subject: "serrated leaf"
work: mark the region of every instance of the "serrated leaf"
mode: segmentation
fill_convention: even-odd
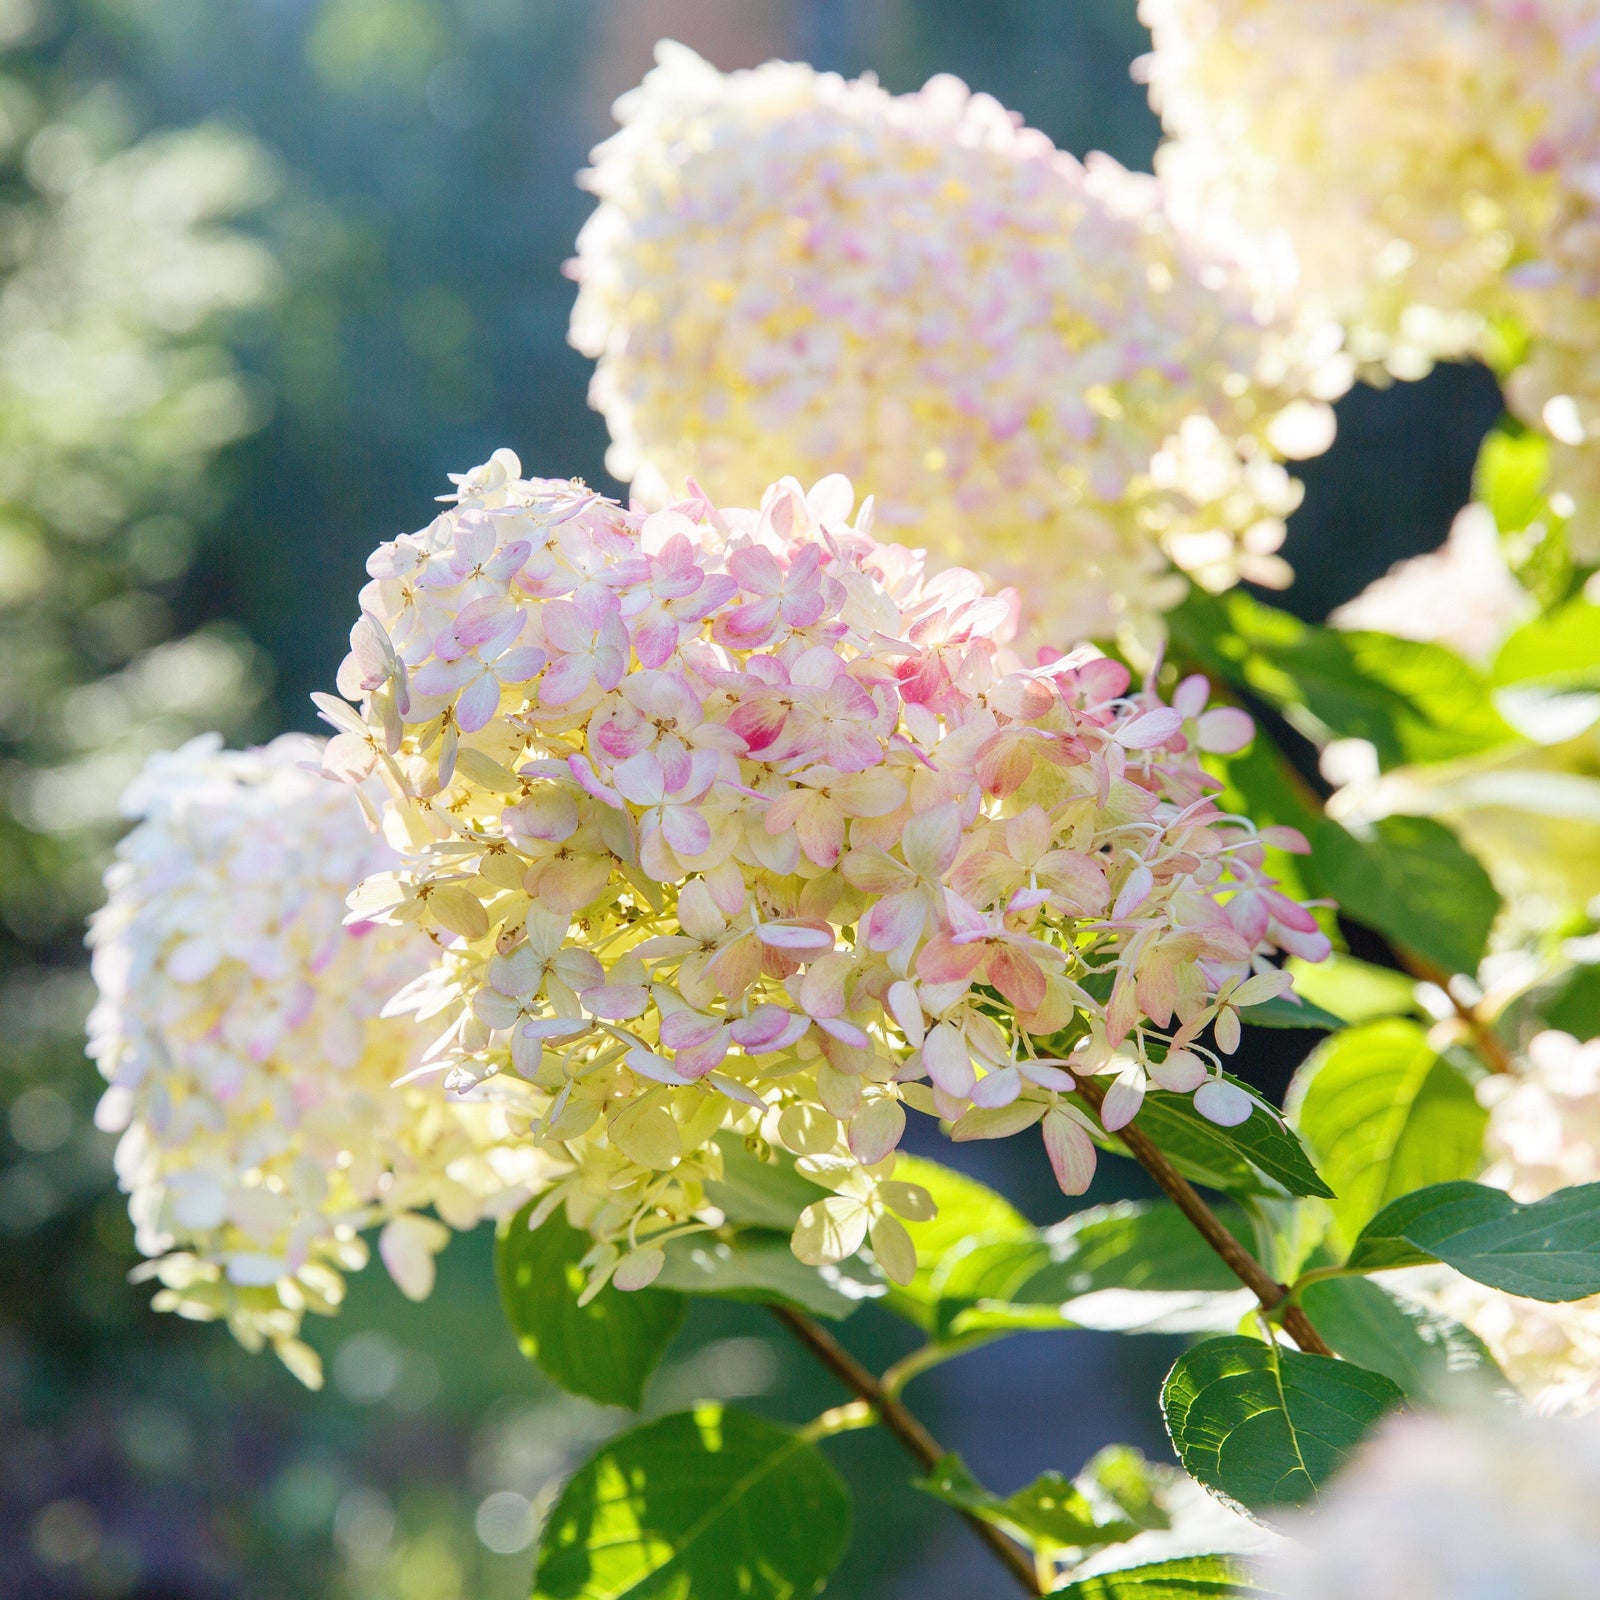
[[[654,1286],[688,1295],[775,1304],[835,1320],[847,1318],[867,1299],[880,1297],[885,1290],[881,1278],[860,1262],[847,1263],[849,1272],[837,1267],[812,1267],[795,1258],[787,1235],[764,1230],[741,1230],[728,1237],[709,1234],[683,1235],[665,1245],[666,1262]]]
[[[1145,1094],[1135,1125],[1165,1152],[1191,1180],[1235,1194],[1274,1192],[1273,1184],[1293,1195],[1331,1197],[1333,1192],[1317,1172],[1296,1134],[1259,1103],[1246,1121],[1229,1129],[1207,1121],[1194,1107],[1192,1096],[1155,1091]],[[1228,1076],[1226,1080],[1253,1095],[1248,1085]],[[1273,1181],[1264,1186],[1261,1176]]]
[[[1318,1047],[1298,1072],[1288,1100],[1290,1114],[1337,1195],[1332,1207],[1342,1242],[1347,1245],[1389,1200],[1425,1185],[1470,1177],[1481,1168],[1483,1132],[1488,1118],[1467,1078],[1429,1044],[1426,1030],[1411,1020],[1391,1019],[1348,1030]]]
[[[1204,1555],[1182,1557],[1085,1577],[1051,1593],[1054,1600],[1229,1600],[1233,1595],[1268,1593],[1255,1582],[1247,1565],[1236,1556]]]
[[[797,1172],[793,1158],[786,1150],[772,1149],[772,1160],[765,1160],[748,1148],[741,1135],[725,1130],[715,1136],[723,1161],[723,1178],[706,1183],[707,1197],[722,1211],[729,1223],[791,1233],[803,1209],[827,1196],[829,1191]]]
[[[1319,880],[1338,903],[1342,912],[1451,974],[1475,974],[1502,900],[1484,868],[1443,824],[1431,818],[1393,815],[1363,826],[1359,834],[1331,820],[1321,823],[1312,834],[1312,867]]]
[[[1046,1473],[1015,1494],[1001,1498],[979,1485],[958,1455],[948,1454],[939,1461],[926,1478],[913,1480],[913,1486],[946,1503],[983,1519],[1033,1548],[1049,1550],[1068,1548],[1086,1549],[1126,1541],[1142,1530],[1133,1522],[1120,1519],[1098,1521],[1094,1506],[1078,1487],[1059,1473]]]
[[[1600,1292],[1600,1183],[1569,1187],[1535,1203],[1520,1204],[1502,1191],[1481,1184],[1456,1182],[1436,1185],[1398,1198],[1372,1218],[1356,1241],[1347,1264],[1355,1271],[1370,1271],[1442,1261],[1473,1280],[1505,1292],[1549,1303],[1571,1302]]]
[[[1288,1350],[1253,1339],[1235,1336],[1207,1340],[1178,1358],[1162,1389],[1162,1407],[1175,1449],[1189,1473],[1215,1492],[1250,1509],[1299,1504],[1315,1499],[1321,1486],[1349,1457],[1373,1423],[1403,1400],[1402,1390],[1388,1378],[1354,1364]]]
[[[819,1591],[849,1543],[851,1512],[848,1490],[821,1453],[796,1432],[734,1408],[708,1405],[667,1417],[611,1440],[569,1479],[541,1535],[532,1600],[666,1600],[670,1595],[702,1600],[787,1600]]]
[[[1345,1277],[1314,1282],[1303,1289],[1300,1302],[1314,1326],[1339,1356],[1390,1378],[1414,1401],[1438,1403],[1465,1382],[1498,1383],[1504,1379],[1483,1342],[1461,1323],[1366,1278]]]
[[[923,1221],[906,1220],[905,1224],[917,1251],[917,1270],[910,1286],[890,1286],[885,1305],[930,1331],[935,1324],[933,1275],[949,1250],[976,1236],[1032,1239],[1036,1231],[1005,1198],[973,1178],[926,1158],[902,1155],[895,1165],[895,1179],[921,1186],[929,1192],[937,1208],[935,1216]]]
[[[682,1324],[687,1305],[681,1295],[654,1288],[625,1292],[609,1285],[584,1307],[577,1303],[589,1275],[579,1264],[593,1242],[587,1234],[569,1226],[559,1208],[536,1229],[527,1228],[532,1202],[498,1228],[495,1263],[502,1301],[522,1352],[565,1390],[605,1403],[638,1409],[646,1381]]]

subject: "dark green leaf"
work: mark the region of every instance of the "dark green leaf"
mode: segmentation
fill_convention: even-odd
[[[1510,1040],[1525,1042],[1538,1032],[1547,1028],[1570,1034],[1582,1042],[1600,1036],[1600,963],[1573,967],[1524,992],[1510,1003],[1496,1023]]]
[[[1299,1071],[1289,1098],[1290,1114],[1337,1195],[1332,1210],[1346,1246],[1378,1211],[1393,1198],[1423,1186],[1473,1176],[1482,1166],[1482,1139],[1487,1117],[1467,1079],[1429,1044],[1426,1030],[1408,1019],[1389,1019],[1347,1031],[1319,1046]]]
[[[1345,1462],[1373,1423],[1403,1399],[1402,1391],[1388,1378],[1351,1363],[1292,1351],[1249,1338],[1234,1336],[1209,1339],[1182,1355],[1169,1374],[1161,1395],[1170,1436],[1183,1464],[1200,1482],[1226,1498],[1253,1509],[1302,1503],[1315,1498],[1322,1484]]]
[[[1383,769],[1407,763],[1449,760],[1495,748],[1517,737],[1495,708],[1486,678],[1444,646],[1369,632],[1348,632],[1309,624],[1236,591],[1219,598],[1194,592],[1170,617],[1178,646],[1229,681],[1276,706],[1295,727],[1319,745],[1336,738],[1362,738],[1375,745]]]
[[[1273,997],[1265,1001],[1243,1008],[1238,1015],[1244,1024],[1279,1029],[1306,1029],[1322,1031],[1334,1031],[1346,1027],[1349,1019],[1333,1014],[1303,996],[1297,1001],[1286,996]]]
[[[771,1149],[769,1161],[752,1151],[740,1135],[726,1130],[715,1137],[725,1166],[723,1178],[706,1184],[706,1194],[732,1224],[792,1233],[801,1211],[814,1202],[827,1197],[828,1191],[797,1172],[792,1155],[780,1149]]]
[[[1312,835],[1314,872],[1345,914],[1442,969],[1445,974],[1475,973],[1500,906],[1500,897],[1484,868],[1443,824],[1430,818],[1394,815],[1364,827],[1358,834],[1331,820],[1321,823]]]
[[[542,1534],[532,1600],[789,1600],[818,1592],[849,1543],[851,1512],[847,1487],[817,1449],[794,1431],[732,1408],[704,1404],[691,1412],[666,1417],[610,1441],[569,1480]]]
[[[654,1286],[686,1294],[781,1305],[836,1320],[850,1316],[865,1299],[881,1297],[883,1282],[870,1279],[863,1267],[861,1276],[848,1275],[840,1269],[809,1267],[794,1256],[788,1235],[761,1230],[739,1230],[730,1239],[709,1233],[678,1237],[665,1246],[667,1261]]]
[[[1022,1490],[1001,1499],[977,1482],[958,1455],[943,1456],[925,1479],[914,1480],[914,1486],[950,1505],[983,1519],[1031,1546],[1044,1549],[1089,1548],[1126,1541],[1142,1530],[1132,1522],[1119,1519],[1097,1520],[1094,1506],[1079,1488],[1059,1473],[1046,1473]]]
[[[1313,1325],[1338,1355],[1391,1379],[1413,1400],[1436,1403],[1464,1381],[1501,1382],[1502,1376],[1482,1341],[1462,1324],[1365,1278],[1348,1277],[1311,1283],[1302,1291],[1301,1302]]]
[[[527,1228],[532,1202],[499,1228],[495,1256],[502,1301],[522,1352],[564,1389],[605,1403],[639,1408],[646,1379],[658,1364],[685,1317],[686,1303],[681,1295],[655,1288],[626,1292],[608,1286],[584,1307],[577,1304],[588,1273],[578,1264],[593,1243],[587,1234],[569,1226],[559,1208],[536,1229]]]
[[[1473,1280],[1516,1295],[1551,1303],[1574,1301],[1600,1292],[1600,1183],[1569,1187],[1535,1203],[1519,1204],[1502,1191],[1479,1184],[1456,1182],[1436,1185],[1401,1197],[1376,1214],[1357,1239],[1348,1263],[1353,1269],[1367,1272],[1440,1260]]]
[[[1145,1094],[1136,1125],[1193,1180],[1232,1193],[1273,1192],[1260,1181],[1263,1176],[1293,1195],[1331,1197],[1333,1193],[1313,1166],[1296,1134],[1259,1103],[1247,1121],[1228,1129],[1207,1121],[1194,1107],[1191,1096],[1155,1091]],[[1250,1086],[1228,1079],[1248,1092]]]
[[[1227,1600],[1238,1594],[1266,1593],[1253,1579],[1247,1565],[1236,1556],[1206,1555],[1182,1557],[1082,1578],[1052,1593],[1054,1600]]]

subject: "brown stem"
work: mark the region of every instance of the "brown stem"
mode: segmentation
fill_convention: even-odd
[[[884,1425],[924,1470],[930,1472],[947,1453],[902,1402],[884,1389],[879,1379],[815,1321],[785,1307],[772,1306],[772,1312],[816,1358],[846,1386],[873,1408]],[[1044,1593],[1031,1558],[999,1529],[964,1510],[959,1514],[1013,1575],[1028,1595],[1037,1597]]]
[[[1241,1282],[1253,1292],[1268,1312],[1278,1307],[1287,1298],[1288,1288],[1274,1279],[1231,1233],[1193,1187],[1172,1164],[1165,1154],[1134,1124],[1118,1130],[1116,1135]],[[1281,1313],[1281,1324],[1304,1352],[1326,1356],[1334,1355],[1299,1306],[1293,1305]],[[1098,1114],[1106,1091],[1094,1078],[1079,1079],[1078,1090]]]
[[[1440,989],[1449,1000],[1459,1020],[1464,1024],[1485,1064],[1495,1073],[1510,1074],[1516,1071],[1510,1050],[1480,1014],[1478,1008],[1463,1001],[1452,991],[1450,975],[1432,963],[1399,947],[1393,947],[1397,957],[1411,975]]]

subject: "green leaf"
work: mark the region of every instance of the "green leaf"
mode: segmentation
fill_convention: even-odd
[[[1307,623],[1236,590],[1220,598],[1195,591],[1169,618],[1177,645],[1213,671],[1278,708],[1295,728],[1320,746],[1336,738],[1362,738],[1374,744],[1383,769],[1409,763],[1449,760],[1485,751],[1516,739],[1516,732],[1495,709],[1486,677],[1445,647],[1371,632],[1337,630]]]
[[[610,1441],[569,1479],[540,1539],[533,1600],[787,1600],[819,1591],[849,1542],[851,1511],[847,1487],[819,1451],[798,1433],[745,1412],[710,1404],[661,1419]]]
[[[1498,687],[1534,682],[1565,687],[1585,686],[1600,683],[1600,607],[1580,597],[1520,627],[1504,641],[1491,667],[1493,680]]]
[[[1400,1197],[1377,1214],[1360,1233],[1347,1264],[1354,1270],[1366,1272],[1442,1261],[1473,1280],[1515,1295],[1550,1303],[1571,1302],[1600,1292],[1600,1183],[1565,1188],[1537,1202],[1521,1205],[1502,1191],[1480,1184],[1456,1182],[1437,1185]]]
[[[1389,1019],[1346,1031],[1318,1047],[1298,1072],[1288,1100],[1289,1112],[1337,1195],[1332,1208],[1342,1241],[1346,1246],[1389,1200],[1426,1185],[1470,1177],[1482,1166],[1482,1142],[1487,1116],[1467,1078],[1429,1044],[1426,1030],[1408,1019]]]
[[[1054,1600],[1227,1600],[1238,1594],[1266,1593],[1254,1580],[1247,1565],[1235,1556],[1203,1555],[1182,1557],[1085,1577],[1051,1593]]]
[[[791,1233],[805,1207],[828,1196],[829,1191],[811,1181],[795,1170],[794,1157],[782,1149],[770,1148],[768,1161],[753,1151],[739,1134],[724,1130],[715,1137],[723,1158],[723,1178],[706,1183],[706,1195],[724,1214],[729,1223]]]
[[[1194,1477],[1220,1495],[1254,1510],[1315,1500],[1322,1484],[1346,1461],[1370,1426],[1404,1398],[1391,1379],[1351,1363],[1290,1351],[1254,1339],[1234,1336],[1206,1340],[1180,1357],[1163,1385],[1162,1402],[1169,1432],[1180,1459]]]
[[[1338,1355],[1391,1379],[1414,1401],[1438,1403],[1464,1381],[1503,1383],[1503,1376],[1482,1341],[1461,1323],[1365,1278],[1349,1277],[1317,1281],[1304,1287],[1300,1302],[1314,1326]]]
[[[730,1238],[709,1233],[681,1236],[665,1245],[666,1262],[654,1286],[688,1295],[781,1305],[838,1321],[851,1315],[865,1300],[882,1296],[883,1284],[862,1267],[860,1277],[836,1267],[820,1268],[805,1265],[794,1256],[788,1235],[762,1230],[739,1230]]]
[[[934,1278],[940,1336],[953,1338],[981,1331],[1003,1332],[1052,1327],[1092,1327],[1131,1332],[1208,1331],[1238,1323],[1237,1280],[1171,1202],[1124,1202],[1083,1210],[1043,1234],[1021,1239],[976,1238],[948,1254]],[[1243,1244],[1251,1236],[1247,1219],[1234,1208],[1224,1206],[1219,1215]]]
[[[1049,1472],[1010,1496],[999,1498],[976,1481],[958,1455],[946,1454],[925,1478],[913,1480],[913,1486],[941,1501],[983,1519],[1035,1549],[1091,1548],[1126,1541],[1142,1530],[1132,1522],[1120,1519],[1098,1521],[1094,1506],[1078,1487],[1059,1473]]]
[[[1502,901],[1484,868],[1443,824],[1431,818],[1393,815],[1352,832],[1332,820],[1321,823],[1312,835],[1314,873],[1347,915],[1449,973],[1475,974]]]
[[[1324,1007],[1345,1020],[1345,1025],[1358,1025],[1385,1017],[1413,1014],[1417,1009],[1415,997],[1416,981],[1407,974],[1366,962],[1337,950],[1319,963],[1293,958],[1286,964],[1294,979],[1295,990],[1307,1000]],[[1249,1019],[1247,1007],[1240,1020]]]
[[[1543,1009],[1543,1021],[1547,1027],[1570,1034],[1582,1042],[1600,1036],[1600,964],[1575,967],[1554,985]]]
[[[1316,1170],[1296,1134],[1259,1102],[1247,1121],[1228,1129],[1209,1122],[1194,1107],[1192,1097],[1160,1091],[1147,1092],[1138,1114],[1137,1126],[1194,1181],[1235,1194],[1274,1192],[1272,1184],[1298,1196],[1332,1197],[1333,1193]],[[1229,1076],[1228,1081],[1253,1094],[1249,1086]],[[1261,1176],[1273,1182],[1263,1186]]]
[[[1581,1042],[1600,1036],[1600,963],[1573,967],[1525,991],[1510,1003],[1497,1021],[1497,1029],[1513,1040],[1527,1038],[1547,1028],[1570,1034]]]
[[[1002,1195],[960,1172],[924,1158],[901,1155],[895,1167],[895,1179],[920,1186],[929,1192],[938,1211],[925,1221],[905,1220],[917,1252],[917,1271],[910,1286],[891,1285],[884,1305],[929,1330],[934,1327],[936,1294],[932,1286],[933,1276],[948,1252],[977,1236],[1031,1240],[1036,1236],[1033,1227]]]
[[[624,1292],[609,1285],[584,1307],[577,1304],[589,1274],[579,1263],[593,1244],[588,1235],[570,1226],[559,1208],[536,1229],[527,1227],[532,1201],[497,1230],[496,1265],[502,1301],[522,1352],[565,1390],[606,1403],[638,1409],[645,1383],[683,1322],[687,1304],[681,1295],[654,1288]]]
[[[1550,446],[1548,438],[1531,430],[1514,430],[1501,426],[1484,438],[1474,472],[1473,499],[1487,506],[1501,534],[1519,532],[1548,513],[1545,491],[1548,474]]]
[[[1348,1025],[1349,1019],[1330,1012],[1303,995],[1297,1001],[1283,994],[1244,1008],[1238,1014],[1243,1024],[1280,1029],[1306,1029],[1324,1031],[1335,1031]]]

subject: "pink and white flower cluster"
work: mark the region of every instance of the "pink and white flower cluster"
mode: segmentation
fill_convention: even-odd
[[[795,1247],[805,1260],[842,1260],[868,1240],[888,1275],[905,1280],[915,1261],[900,1215],[926,1214],[926,1196],[891,1177],[908,1107],[949,1120],[958,1139],[1040,1129],[1063,1190],[1082,1192],[1096,1162],[1088,1118],[1071,1100],[1079,1074],[1111,1073],[1104,1122],[1125,1125],[1152,1081],[1222,1123],[1251,1115],[1253,1101],[1221,1077],[1217,1053],[1237,1043],[1239,1010],[1288,989],[1273,956],[1327,952],[1316,922],[1265,874],[1263,838],[1244,820],[1219,814],[1199,752],[1240,748],[1253,731],[1243,712],[1209,707],[1205,681],[1185,680],[1167,701],[1089,647],[1027,667],[1008,650],[1016,603],[958,569],[931,576],[913,551],[877,543],[844,478],[772,485],[756,510],[720,510],[699,494],[657,511],[624,510],[577,483],[526,479],[504,450],[461,479],[449,508],[426,528],[378,547],[338,686],[349,701],[318,697],[335,728],[327,769],[388,787],[383,827],[405,859],[351,896],[353,918],[422,926],[443,945],[440,961],[396,1002],[433,1021],[432,1059],[453,1086],[513,1076],[539,1092],[532,1140],[564,1168],[548,1199],[595,1235],[592,1284],[649,1282],[666,1236],[714,1221],[703,1185],[720,1174],[719,1130],[756,1135],[799,1156],[800,1169],[834,1192],[803,1216]]]
[[[1005,582],[1025,572],[1028,631],[1051,637],[1159,636],[1159,616],[1186,592],[1171,562],[1213,590],[1246,579],[1281,587],[1291,576],[1277,551],[1301,492],[1280,460],[1320,452],[1333,436],[1327,400],[1349,382],[1331,327],[1322,342],[1275,316],[1262,286],[1180,234],[1167,216],[1159,184],[1098,154],[1083,165],[989,98],[944,75],[906,97],[789,62],[723,75],[684,47],[666,43],[642,85],[617,102],[621,130],[597,149],[585,181],[602,202],[579,236],[572,343],[599,362],[590,395],[612,430],[611,470],[654,506],[682,493],[691,476],[716,499],[748,503],[781,474],[843,471],[877,500],[882,521],[948,560],[990,568]]]
[[[428,1294],[446,1229],[427,1209],[457,1228],[521,1201],[541,1175],[538,1152],[513,1148],[504,1104],[445,1100],[429,1087],[396,1086],[426,1042],[413,1022],[380,1016],[386,998],[429,965],[436,948],[415,930],[346,924],[344,901],[354,883],[395,857],[369,830],[352,793],[320,777],[321,742],[288,735],[261,749],[233,753],[210,734],[152,760],[124,797],[124,812],[137,820],[107,874],[108,904],[94,917],[90,939],[99,1000],[90,1019],[90,1051],[110,1082],[96,1120],[122,1136],[115,1161],[143,1254],[157,1258],[145,1272],[161,1282],[156,1307],[203,1319],[223,1318],[250,1349],[270,1344],[309,1383],[318,1381],[317,1356],[296,1337],[305,1311],[332,1312],[344,1297],[343,1275],[367,1261],[361,1230],[381,1223],[380,1252],[400,1288],[416,1299]]]
[[[1588,0],[1139,0],[1155,49],[1138,64],[1169,136],[1155,163],[1182,222],[1239,256],[1297,276],[1302,314],[1345,324],[1349,353],[1360,365],[1415,379],[1437,360],[1477,355],[1501,369],[1520,362],[1507,387],[1514,410],[1556,440],[1553,480],[1580,513],[1568,533],[1586,560],[1600,557],[1600,478],[1589,443],[1600,433],[1600,16]]]

